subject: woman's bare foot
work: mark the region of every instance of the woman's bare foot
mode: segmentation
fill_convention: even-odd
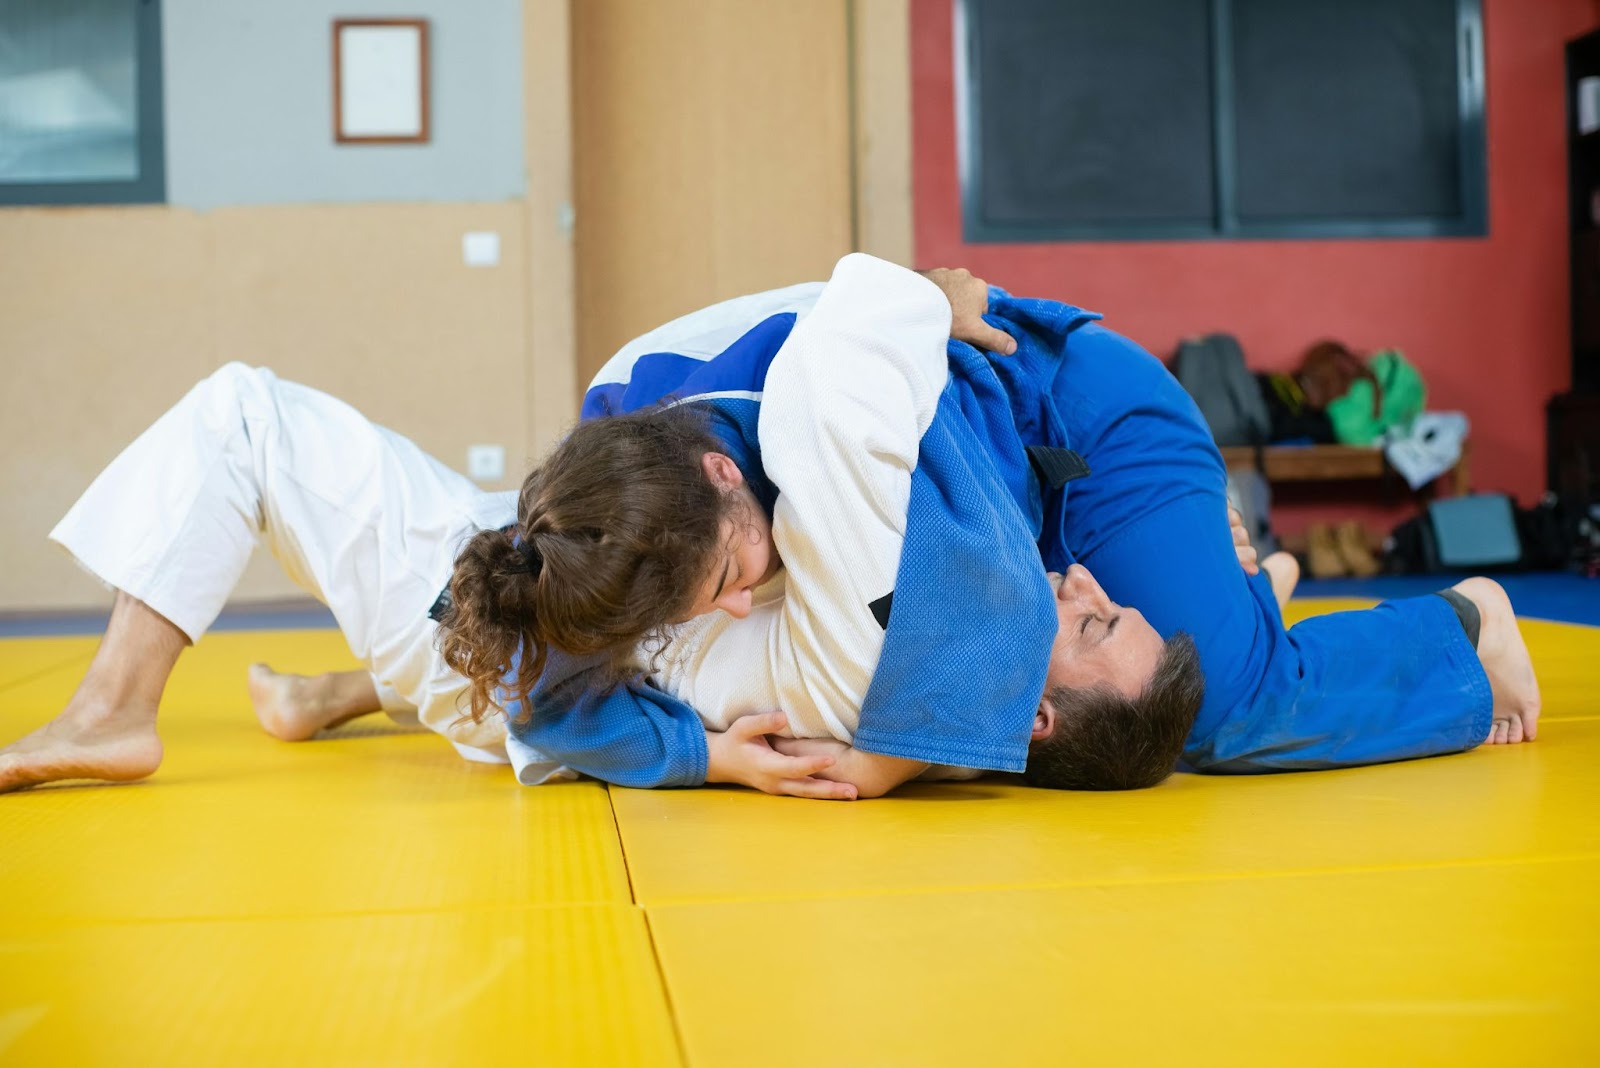
[[[1260,563],[1260,568],[1267,573],[1277,602],[1281,611],[1291,598],[1300,578],[1300,566],[1295,556],[1285,551],[1278,551],[1268,555]]]
[[[155,726],[159,701],[173,666],[189,640],[180,629],[139,600],[119,591],[105,634],[83,679],[63,711],[42,727],[0,750],[0,793],[62,779],[137,780],[155,772],[164,754]]]
[[[130,781],[147,777],[159,767],[164,750],[155,729],[155,710],[119,709],[109,715],[97,714],[75,700],[65,712],[38,729],[0,750],[0,793],[61,779],[96,779],[112,781]]]
[[[256,715],[266,733],[280,740],[291,742],[308,740],[321,730],[332,728],[365,714],[382,710],[370,677],[364,672],[327,673],[316,677],[277,673],[266,664],[251,665],[248,672],[248,689]]]
[[[1539,688],[1528,650],[1517,623],[1512,605],[1503,588],[1490,578],[1473,577],[1452,587],[1479,607],[1481,619],[1478,654],[1489,680],[1493,696],[1492,725],[1483,744],[1505,744],[1533,740],[1536,736],[1540,705]]]

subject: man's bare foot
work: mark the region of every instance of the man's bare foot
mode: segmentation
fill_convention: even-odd
[[[1260,568],[1267,573],[1280,611],[1284,608],[1292,596],[1300,577],[1300,567],[1298,561],[1292,554],[1285,551],[1279,551],[1270,554],[1260,562]]]
[[[1489,680],[1493,696],[1492,725],[1483,744],[1505,744],[1534,740],[1541,705],[1538,685],[1528,650],[1517,623],[1512,605],[1503,588],[1491,579],[1475,576],[1452,587],[1479,607],[1481,618],[1478,654]]]
[[[331,673],[318,676],[305,676],[277,673],[267,665],[258,663],[248,669],[248,689],[256,715],[266,733],[282,741],[295,742],[311,739],[318,731],[338,726],[362,715],[381,710],[376,693],[364,672]]]
[[[155,729],[155,709],[141,710],[116,709],[112,714],[101,714],[87,707],[88,702],[76,698],[66,711],[40,728],[0,750],[0,793],[57,780],[68,779],[97,779],[111,781],[130,781],[148,777],[161,763],[163,748]]]

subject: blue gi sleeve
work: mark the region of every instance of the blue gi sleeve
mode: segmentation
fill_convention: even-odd
[[[692,707],[649,685],[641,675],[610,684],[611,668],[604,657],[575,657],[552,649],[531,698],[534,710],[527,722],[517,723],[522,710],[521,702],[504,700],[511,736],[574,770],[622,786],[642,788],[702,785],[708,764],[705,731]]]

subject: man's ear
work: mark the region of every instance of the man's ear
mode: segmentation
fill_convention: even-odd
[[[1042,698],[1036,714],[1031,733],[1031,741],[1042,741],[1052,736],[1055,726],[1056,714],[1053,705],[1046,699]]]
[[[713,451],[708,451],[702,455],[702,467],[707,479],[720,489],[726,490],[738,487],[745,482],[742,472],[734,461],[727,455]]]

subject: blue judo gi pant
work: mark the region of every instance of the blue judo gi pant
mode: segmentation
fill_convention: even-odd
[[[1049,418],[1020,428],[1032,444],[1067,445],[1086,459],[1091,474],[1045,496],[1041,555],[1054,570],[1073,558],[1087,567],[1113,600],[1138,607],[1164,638],[1181,631],[1194,637],[1206,678],[1206,698],[1183,755],[1194,769],[1229,772],[1335,768],[1463,751],[1481,743],[1490,732],[1492,700],[1487,678],[1451,604],[1432,594],[1309,619],[1286,631],[1266,575],[1246,576],[1239,565],[1226,521],[1225,467],[1195,403],[1161,364],[1133,343],[1092,321],[1059,335],[1053,380],[1040,368],[1059,427]],[[1013,329],[1003,300],[992,323]]]

